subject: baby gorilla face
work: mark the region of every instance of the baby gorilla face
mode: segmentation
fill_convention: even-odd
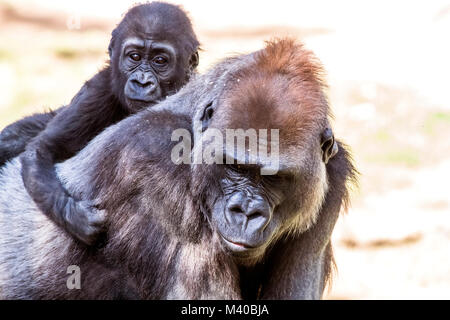
[[[123,42],[120,59],[120,70],[126,78],[124,93],[127,104],[131,109],[139,109],[142,107],[158,103],[164,97],[171,94],[174,90],[173,85],[178,78],[183,78],[183,75],[178,75],[176,71],[177,61],[176,48],[167,41],[156,41],[149,39],[143,39],[135,37],[127,39]]]

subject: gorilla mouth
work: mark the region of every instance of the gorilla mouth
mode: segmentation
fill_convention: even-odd
[[[230,250],[238,252],[242,252],[250,250],[255,249],[255,247],[249,245],[241,242],[237,242],[229,240],[219,233],[222,239]]]
[[[128,103],[129,108],[135,111],[135,112],[147,107],[156,105],[157,104],[161,101],[160,99],[140,98],[131,98],[127,97]]]
[[[149,97],[132,97],[134,98],[129,97],[128,98],[131,102],[144,103],[157,103],[161,101],[158,99],[153,99]]]

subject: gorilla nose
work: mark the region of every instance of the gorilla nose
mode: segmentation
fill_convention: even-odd
[[[251,201],[245,210],[242,204],[243,203],[235,204],[234,204],[229,207],[229,211],[233,214],[241,214],[245,215],[248,219],[254,218],[260,216],[267,217],[271,214],[269,214],[269,209],[267,205],[261,201]]]
[[[144,88],[150,88],[154,86],[155,84],[154,82],[149,79],[143,80],[134,79],[133,81],[132,79],[133,84],[139,87]]]
[[[145,102],[156,102],[160,98],[161,94],[161,90],[159,86],[158,80],[153,75],[149,73],[145,73],[141,72],[133,75],[129,79],[126,84],[124,92],[127,98],[133,100]]]
[[[264,230],[267,225],[270,221],[272,217],[272,209],[268,202],[261,197],[253,198],[249,198],[244,195],[241,194],[232,196],[228,202],[226,209],[226,216],[229,223],[234,224],[242,224],[246,228],[250,228],[256,231]]]

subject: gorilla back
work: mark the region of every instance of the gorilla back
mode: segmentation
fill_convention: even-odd
[[[292,40],[280,40],[253,54],[227,59],[202,76],[197,76],[180,91],[158,105],[132,116],[105,130],[74,157],[59,165],[58,174],[68,191],[77,196],[92,199],[98,208],[106,210],[108,234],[104,247],[87,247],[60,233],[34,205],[24,190],[20,177],[20,165],[16,160],[2,168],[0,178],[0,298],[47,298],[70,299],[80,298],[209,299],[307,299],[320,298],[331,272],[332,265],[331,234],[340,210],[348,201],[348,182],[354,181],[356,174],[345,146],[335,140],[328,121],[329,111],[320,76],[322,69],[312,54]],[[244,162],[237,152],[214,148],[213,142],[229,130],[239,130],[250,133],[254,130],[279,130],[279,167],[269,175],[260,174],[273,164],[257,154],[253,163]],[[171,135],[176,131],[194,138],[183,143],[195,155],[201,150],[214,150],[217,161],[210,164],[172,161],[173,152],[182,143]],[[75,264],[81,272],[80,289],[69,289],[67,269]]]

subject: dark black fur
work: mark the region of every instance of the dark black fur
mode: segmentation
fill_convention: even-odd
[[[73,197],[64,189],[55,173],[54,164],[72,157],[105,128],[115,123],[145,107],[154,104],[177,91],[186,82],[198,63],[197,49],[199,44],[186,14],[177,6],[158,2],[133,7],[113,32],[109,48],[110,64],[86,83],[68,106],[60,109],[55,113],[38,114],[19,121],[4,129],[0,136],[0,165],[24,151],[26,145],[26,152],[22,155],[23,179],[27,190],[40,209],[59,226],[86,244],[92,244],[103,227],[104,217],[89,201]],[[128,49],[130,53],[122,52],[122,44],[129,38],[137,38],[145,47]],[[167,46],[156,51],[152,47],[162,43]],[[130,60],[131,53],[137,55],[138,62]],[[28,143],[35,135],[37,138]]]
[[[37,114],[26,117],[4,128],[0,133],[0,167],[4,165],[9,160],[21,154],[25,149],[27,143],[45,129],[48,122],[53,119],[56,114],[53,110],[45,113]],[[63,107],[58,110],[58,111],[62,111]]]

